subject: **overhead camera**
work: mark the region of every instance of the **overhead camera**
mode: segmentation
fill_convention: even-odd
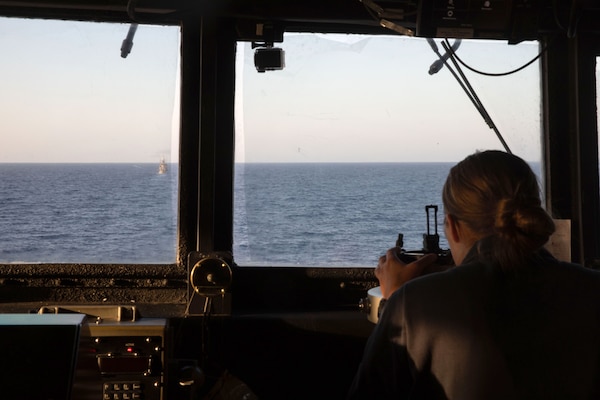
[[[256,48],[254,58],[255,67],[259,73],[264,73],[265,71],[282,70],[285,66],[285,53],[283,49],[277,47],[273,47],[272,43],[257,44],[253,42],[251,47]]]

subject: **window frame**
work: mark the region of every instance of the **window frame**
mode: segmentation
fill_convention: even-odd
[[[203,17],[190,13],[179,20],[171,15],[153,19],[155,23],[180,24],[182,31],[181,58],[181,112],[177,249],[177,263],[164,265],[46,264],[2,264],[0,286],[5,299],[0,308],[7,312],[30,311],[42,305],[57,304],[136,304],[144,306],[144,316],[184,316],[189,294],[187,257],[192,252],[232,252],[233,186],[233,99],[235,43],[235,21],[229,18]],[[561,81],[567,74],[573,81],[572,88],[589,87],[594,78],[595,58],[600,51],[593,44],[595,37],[587,37],[570,44],[565,37],[544,56],[543,91],[544,148],[547,164],[545,168],[548,208],[560,216],[574,218],[576,223],[585,224],[574,237],[574,242],[594,259],[599,257],[598,193],[591,194],[590,201],[579,213],[570,192],[583,189],[572,184],[573,171],[565,149],[585,143],[576,164],[586,173],[590,159],[597,163],[598,149],[585,140],[597,140],[596,112],[588,109],[596,103],[596,97],[570,89],[569,99],[562,99],[565,89],[559,86],[552,87],[550,83]],[[372,268],[325,269],[309,268],[238,268],[234,266],[233,309],[242,311],[269,310],[290,311],[309,308],[355,309],[366,288],[375,284]],[[22,17],[54,17],[127,22],[124,12],[86,11],[73,12],[41,9],[34,11],[19,10]],[[576,61],[564,61],[564,54],[577,51],[581,60],[592,60],[593,64],[578,65]],[[567,137],[559,132],[563,130],[578,129],[578,137]],[[598,182],[598,169],[594,165],[590,180]],[[378,27],[363,28],[363,32],[380,32]],[[346,27],[328,27],[332,31],[344,31]],[[563,110],[568,110],[569,118],[565,124]],[[579,109],[571,103],[584,104],[584,109]],[[576,126],[579,118],[583,120],[584,126]],[[316,22],[312,28],[324,27]],[[592,234],[582,238],[584,231]]]

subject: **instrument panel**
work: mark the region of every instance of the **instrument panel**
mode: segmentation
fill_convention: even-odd
[[[72,312],[86,314],[87,318],[82,326],[72,387],[71,398],[79,400],[164,400],[165,385],[165,353],[167,330],[167,320],[160,318],[140,318],[135,308],[114,306],[102,307],[82,307],[44,307],[38,313],[50,313]]]

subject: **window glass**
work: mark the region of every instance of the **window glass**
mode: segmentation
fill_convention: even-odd
[[[254,65],[254,50],[249,43],[238,43],[236,98],[236,157],[234,257],[238,265],[309,266],[374,266],[379,256],[395,244],[398,234],[403,233],[405,250],[421,250],[427,227],[426,205],[439,205],[437,224],[431,223],[430,234],[437,228],[442,249],[448,248],[443,233],[443,208],[441,204],[441,188],[451,166],[473,152],[485,149],[505,149],[499,138],[504,140],[512,152],[531,162],[538,172],[541,155],[539,65],[537,61],[519,72],[502,76],[483,75],[460,66],[477,97],[473,100],[446,66],[430,75],[430,68],[438,58],[425,39],[394,36],[287,34],[280,46],[285,52],[285,69],[258,73]],[[540,49],[537,41],[510,45],[503,41],[450,41],[461,60],[471,68],[487,73],[500,74],[514,70],[535,58]],[[488,123],[473,104],[479,99],[489,116]],[[440,53],[445,54],[441,41],[435,40]]]
[[[0,152],[0,263],[173,263],[176,259],[176,242],[178,125],[177,85],[180,35],[178,27],[8,18],[0,18],[0,41],[2,88],[0,92],[0,129],[2,133]],[[133,43],[130,52],[122,54],[121,49],[126,37]]]

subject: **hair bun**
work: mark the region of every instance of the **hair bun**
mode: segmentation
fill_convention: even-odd
[[[503,199],[498,203],[498,207],[495,228],[498,235],[507,238],[517,239],[525,250],[534,250],[544,245],[555,230],[554,222],[536,199]]]

